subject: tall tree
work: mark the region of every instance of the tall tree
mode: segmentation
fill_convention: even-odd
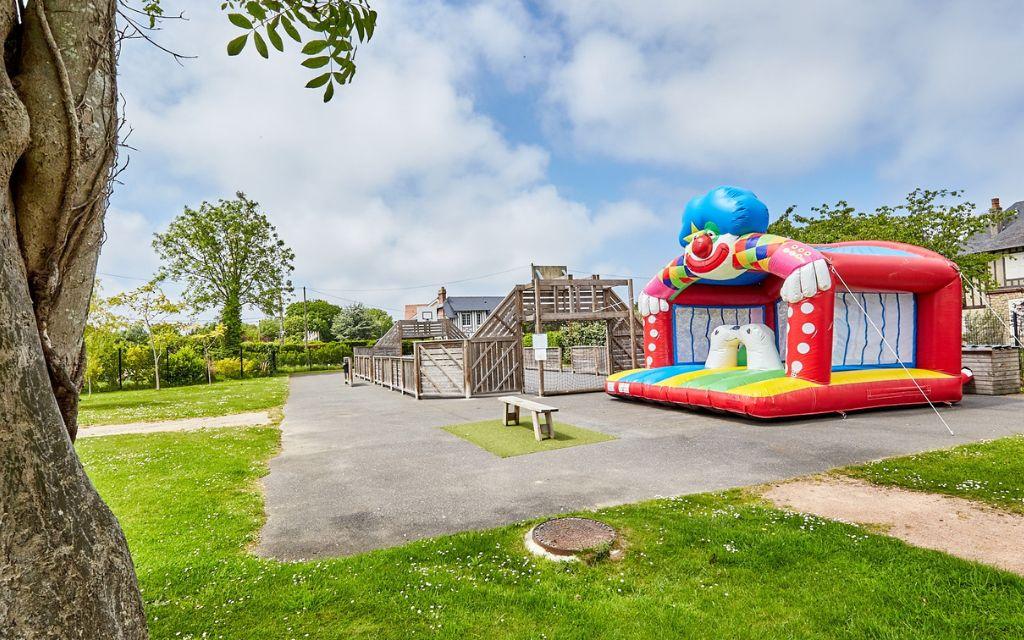
[[[159,0],[92,0],[0,1],[0,39],[4,47],[0,70],[0,319],[0,529],[0,630],[5,638],[145,638],[147,634],[142,602],[127,544],[117,521],[88,480],[73,449],[84,364],[83,336],[118,148],[116,61],[119,37],[145,33],[161,15]],[[252,18],[248,32],[259,55],[267,53],[254,37],[258,30],[280,51],[284,44],[269,31],[281,29],[293,40],[317,42],[318,54],[309,53],[304,66],[321,70],[313,80],[328,94],[322,71],[327,68],[331,85],[352,80],[352,74],[333,76],[338,65],[352,69],[355,44],[371,37],[376,18],[365,0],[257,0],[223,3],[228,11],[243,11]],[[119,6],[124,8],[120,31],[116,20]],[[149,16],[138,23],[139,11]]]
[[[171,340],[177,337],[180,324],[170,322],[171,318],[183,312],[185,306],[168,298],[161,288],[159,279],[154,279],[133,290],[112,297],[108,302],[113,306],[126,308],[133,319],[142,323],[146,330],[153,361],[155,388],[160,390],[160,364],[161,354]]]
[[[193,306],[200,310],[220,306],[220,321],[225,326],[224,345],[236,349],[242,338],[241,312],[243,305],[253,305],[270,314],[276,309],[283,294],[292,291],[289,276],[293,268],[294,254],[279,237],[265,215],[258,210],[258,204],[239,192],[234,200],[219,200],[215,205],[204,201],[197,209],[185,208],[184,212],[171,222],[166,232],[155,234],[153,245],[160,257],[165,261],[164,271],[169,277],[186,282],[186,297]]]
[[[887,205],[879,207],[872,212],[862,212],[841,199],[834,205],[823,204],[812,208],[813,216],[797,214],[792,206],[768,228],[770,232],[812,244],[818,244],[856,240],[883,239],[917,245],[930,249],[957,263],[966,281],[988,284],[992,278],[988,265],[995,256],[968,253],[967,240],[977,234],[987,231],[991,225],[999,223],[1007,214],[1001,211],[977,212],[974,204],[964,199],[961,191],[944,189],[932,190],[917,188],[908,194],[903,203],[893,206]]]
[[[393,324],[393,318],[383,310],[365,307],[362,303],[355,303],[341,309],[333,319],[332,329],[339,339],[375,339],[379,338],[390,329]]]
[[[331,341],[337,338],[332,329],[332,322],[334,318],[342,309],[341,307],[321,299],[314,299],[307,302],[299,301],[292,303],[286,308],[284,325],[286,334],[291,339],[300,341],[304,340],[304,331],[319,334],[321,341]]]

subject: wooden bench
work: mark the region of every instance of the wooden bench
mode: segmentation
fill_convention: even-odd
[[[503,402],[505,406],[504,426],[519,425],[520,409],[525,409],[531,412],[535,438],[539,441],[545,438],[555,438],[551,413],[558,412],[558,408],[546,405],[524,398],[513,396],[503,396],[498,399]],[[542,427],[539,417],[542,413],[544,417],[544,423]]]

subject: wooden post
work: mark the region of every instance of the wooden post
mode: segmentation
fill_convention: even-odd
[[[605,337],[606,371],[604,375],[610,375],[612,367],[613,350],[612,345],[613,332],[611,327],[612,321],[605,320]],[[601,375],[601,367],[598,358],[596,369],[598,374]]]
[[[307,366],[307,370],[311,370],[311,364],[308,346],[308,333],[307,308],[306,287],[303,285],[303,309],[304,343],[305,357]]]
[[[521,288],[518,284],[516,287],[516,308],[515,319],[517,346],[519,355],[517,379],[514,385],[518,387],[520,393],[525,393],[525,350],[523,344],[523,293]]]
[[[627,320],[629,329],[630,343],[630,354],[631,368],[636,369],[638,366],[636,352],[637,354],[637,344],[635,326],[634,296],[633,283],[632,279],[629,279],[627,287],[629,301],[628,299]],[[611,371],[611,363],[609,363],[609,371]]]
[[[419,400],[422,392],[420,364],[420,348],[421,346],[419,342],[414,342],[414,351],[413,355],[414,359],[414,394],[416,399]]]
[[[540,281],[535,269],[532,269],[533,273],[534,304],[535,326],[535,333],[538,334],[543,332],[541,305]],[[538,368],[538,396],[543,397],[545,392],[544,387],[544,362],[540,362]]]
[[[468,339],[463,341],[463,358],[464,380],[464,390],[465,398],[469,399],[472,395],[471,369],[470,350],[470,342]]]

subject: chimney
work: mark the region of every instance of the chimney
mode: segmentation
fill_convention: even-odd
[[[992,197],[991,201],[990,213],[1000,213],[1002,210],[999,197]],[[993,222],[990,226],[990,235],[997,235],[1003,228],[1003,222]]]
[[[437,300],[438,309],[437,310],[437,316],[439,319],[444,317],[444,307],[447,297],[446,289],[442,286],[439,290]]]

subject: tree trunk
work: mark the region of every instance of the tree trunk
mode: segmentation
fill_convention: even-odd
[[[233,292],[228,295],[221,313],[221,321],[225,329],[223,339],[223,344],[225,348],[233,351],[238,349],[242,340],[241,306],[237,292]]]
[[[73,448],[83,370],[83,334],[101,240],[117,134],[114,1],[32,0],[24,10],[23,24],[16,24],[15,2],[0,2],[0,39],[4,44],[4,63],[0,74],[0,391],[0,638],[41,639],[147,638],[145,619],[132,561],[121,528],[84,473]]]

